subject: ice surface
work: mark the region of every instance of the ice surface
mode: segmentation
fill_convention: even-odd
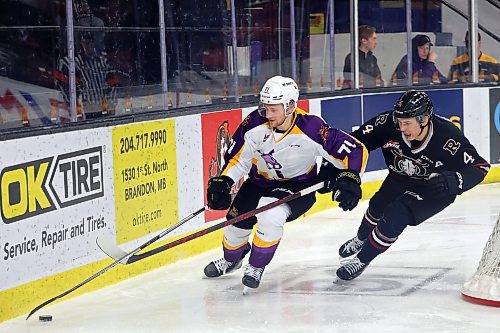
[[[24,316],[0,324],[0,332],[18,333],[25,332],[94,332],[120,333],[135,332],[343,332],[347,333],[364,332],[475,332],[500,332],[500,309],[469,303],[463,300],[460,293],[461,286],[475,272],[487,239],[500,212],[500,184],[481,185],[459,197],[452,206],[418,227],[409,227],[392,247],[372,263],[361,276],[350,282],[332,283],[339,264],[337,251],[340,244],[354,235],[368,202],[363,202],[352,212],[344,212],[339,209],[332,209],[286,225],[285,235],[271,264],[266,268],[259,288],[244,296],[241,281],[243,269],[217,279],[202,278],[204,265],[222,254],[219,249],[170,265],[110,287],[44,308],[27,322]],[[53,314],[53,322],[42,323],[37,320],[39,314]]]

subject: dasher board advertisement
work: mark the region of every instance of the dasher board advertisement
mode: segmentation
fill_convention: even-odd
[[[0,204],[1,208],[0,239],[1,254],[0,261],[0,291],[93,262],[102,257],[95,243],[96,237],[101,233],[114,236],[113,168],[110,130],[105,128],[19,139],[0,142]]]

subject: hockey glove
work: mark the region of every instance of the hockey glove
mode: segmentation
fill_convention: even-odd
[[[463,190],[463,180],[462,176],[459,172],[447,171],[437,174],[431,174],[428,180],[429,190],[438,197],[462,194]]]
[[[334,184],[339,173],[341,171],[328,161],[324,159],[321,164],[321,167],[317,176],[317,182],[324,181],[324,187],[318,190],[317,192],[323,194],[331,192]]]
[[[339,202],[339,206],[345,211],[349,211],[355,208],[362,196],[361,181],[359,175],[355,172],[351,170],[343,170],[338,175],[335,182],[332,187],[332,200]]]
[[[226,176],[218,176],[210,179],[208,183],[207,196],[208,208],[216,210],[224,210],[229,208],[231,204],[231,188],[234,182],[230,177]]]

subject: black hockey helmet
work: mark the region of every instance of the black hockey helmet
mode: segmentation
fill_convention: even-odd
[[[422,126],[424,118],[424,116],[432,117],[433,111],[433,105],[432,101],[428,95],[424,91],[409,90],[402,94],[399,98],[394,107],[393,116],[394,122],[398,128],[398,123],[397,118],[416,118],[417,122]]]

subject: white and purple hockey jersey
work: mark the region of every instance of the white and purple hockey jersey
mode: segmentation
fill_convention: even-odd
[[[257,110],[250,113],[243,121],[233,135],[231,145],[225,156],[225,164],[222,171],[222,175],[226,175],[237,181],[247,174],[256,183],[265,187],[273,186],[280,181],[312,182],[317,175],[316,166],[317,157],[324,158],[340,169],[349,169],[362,174],[365,168],[368,156],[368,151],[362,143],[348,134],[340,130],[332,128],[317,116],[308,114],[297,107],[291,127],[284,133],[271,128],[266,118],[259,115]]]

